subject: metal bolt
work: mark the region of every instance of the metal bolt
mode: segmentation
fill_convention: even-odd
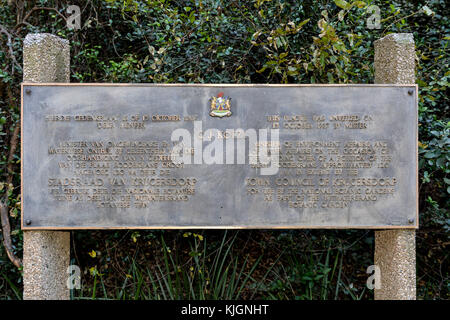
[[[408,219],[408,223],[411,224],[415,223],[414,222],[414,219],[410,218],[412,219]]]
[[[413,94],[413,90],[408,90],[408,94],[411,95]]]
[[[31,225],[31,220],[27,219],[29,220],[26,220],[26,224],[29,225]]]
[[[26,89],[25,92],[28,96],[29,95],[31,94],[31,89]]]

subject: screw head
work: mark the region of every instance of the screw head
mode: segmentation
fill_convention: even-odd
[[[414,91],[410,89],[409,91],[408,89],[408,94],[411,95],[412,95]]]
[[[409,220],[408,218],[408,223],[411,224],[415,223],[414,222],[414,219],[410,218]]]
[[[27,219],[26,222],[27,225],[31,225],[31,220]]]
[[[25,92],[28,96],[29,95],[31,94],[31,89],[26,89]]]

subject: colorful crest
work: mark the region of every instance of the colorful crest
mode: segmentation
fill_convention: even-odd
[[[232,112],[231,111],[231,98],[224,96],[224,92],[220,92],[217,96],[218,97],[213,97],[209,100],[211,101],[210,108],[210,116],[217,117],[226,117],[231,116]]]

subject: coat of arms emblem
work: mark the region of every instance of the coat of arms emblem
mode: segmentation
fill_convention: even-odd
[[[224,96],[224,92],[220,92],[215,98],[215,96],[210,99],[211,103],[210,106],[210,116],[217,117],[227,117],[231,116],[232,112],[231,111],[231,98]]]

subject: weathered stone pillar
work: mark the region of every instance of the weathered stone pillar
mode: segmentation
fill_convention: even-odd
[[[66,284],[68,274],[66,273],[70,262],[70,232],[44,231],[24,231],[23,256],[23,277],[24,291],[23,298],[27,300],[35,299],[42,300],[70,300],[70,292]],[[24,40],[23,55],[23,82],[69,82],[70,76],[70,48],[68,40],[62,39],[54,35],[42,33],[43,34],[28,34]]]
[[[400,229],[398,230],[375,231],[375,252],[374,263],[379,266],[381,273],[381,288],[375,291],[375,300],[416,300],[416,264],[415,229]],[[401,33],[397,34],[390,34],[381,39],[375,41],[375,83],[410,84],[415,84],[415,47],[413,35],[409,33]],[[405,210],[410,210],[410,208],[405,208]]]

